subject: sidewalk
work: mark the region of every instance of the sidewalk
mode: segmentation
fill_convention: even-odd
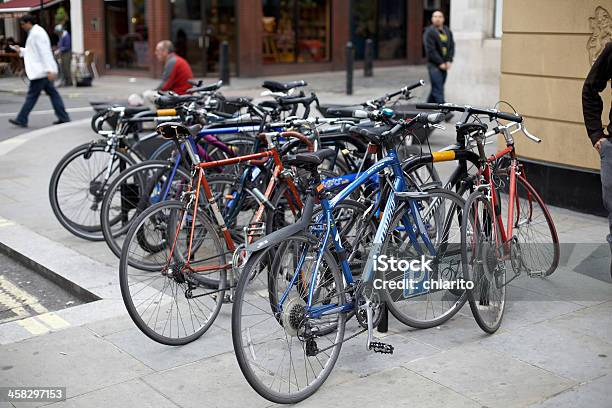
[[[81,407],[245,407],[264,407],[272,405],[256,394],[244,380],[233,354],[230,329],[231,306],[225,304],[213,327],[201,339],[184,347],[166,347],[149,340],[135,327],[125,312],[118,285],[118,261],[103,243],[82,241],[65,231],[55,219],[48,203],[48,181],[57,162],[68,150],[93,138],[87,119],[21,135],[0,144],[0,250],[15,251],[40,270],[81,291],[91,302],[45,315],[0,325],[0,385],[5,386],[67,386],[68,401],[52,406]],[[467,306],[447,324],[430,330],[411,330],[392,318],[384,341],[395,345],[395,355],[364,354],[364,335],[344,344],[337,365],[325,385],[301,406],[351,406],[355,404],[421,407],[457,406],[462,407],[609,407],[609,390],[612,386],[612,287],[609,274],[609,254],[605,240],[607,220],[551,207],[563,246],[561,267],[548,279],[519,278],[511,287],[502,329],[493,336],[485,336],[475,323]],[[377,69],[375,79],[357,78],[354,97],[343,96],[343,73],[302,75],[315,90],[325,89],[326,98],[351,103],[396,89],[403,70],[408,83],[420,74],[407,68]],[[152,81],[139,79],[134,84],[123,78],[106,77],[90,90],[92,96],[126,93]],[[256,95],[261,79],[233,79],[229,92]],[[432,149],[452,143],[451,131],[432,135]],[[441,166],[443,178],[451,168]],[[13,406],[0,401],[0,408]]]
[[[363,77],[363,70],[356,70],[354,75],[354,96],[345,96],[345,71],[326,72],[309,74],[289,75],[260,78],[245,78],[231,77],[230,86],[222,87],[222,92],[230,96],[237,96],[241,95],[257,97],[263,89],[261,85],[264,79],[270,79],[283,82],[302,79],[308,82],[306,90],[311,89],[316,91],[321,103],[343,102],[361,102],[376,96],[381,96],[385,93],[398,90],[402,86],[415,82],[421,79],[427,80],[427,71],[425,66],[407,66],[403,67],[392,67],[376,68],[373,77]],[[159,83],[159,79],[105,75],[94,81],[92,87],[80,87],[60,88],[60,92],[65,98],[78,97],[84,97],[90,100],[126,100],[129,95],[135,93],[141,93],[145,90],[157,87]],[[6,92],[20,94],[25,94],[27,87],[23,82],[12,78],[0,78],[0,92]],[[429,87],[415,91],[415,96],[423,98],[429,91]],[[204,83],[215,83],[217,78],[204,78]]]

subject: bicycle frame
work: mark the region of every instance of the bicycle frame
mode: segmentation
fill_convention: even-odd
[[[331,235],[335,250],[340,259],[340,263],[345,280],[350,285],[355,282],[348,262],[344,255],[346,251],[343,246],[333,216],[333,210],[345,199],[362,184],[385,169],[391,167],[394,176],[393,191],[405,191],[406,183],[397,153],[394,149],[388,149],[387,156],[374,164],[368,169],[362,173],[331,200],[324,198],[320,199],[326,226],[325,234],[321,242],[321,248],[326,248]],[[371,282],[373,278],[373,267],[374,257],[379,255],[386,235],[395,212],[397,200],[394,194],[390,194],[386,202],[379,226],[362,275],[364,282]],[[317,256],[309,284],[306,310],[310,318],[318,318],[325,315],[341,312],[347,312],[353,309],[353,304],[345,304],[341,306],[333,304],[317,306],[312,306],[318,274],[324,251],[320,250]],[[410,204],[418,229],[418,233],[429,250],[435,252],[416,207],[416,203],[412,200]],[[283,304],[289,295],[291,287],[296,284],[298,273],[294,273],[292,278],[279,301],[278,310],[282,310]],[[304,254],[302,254],[296,270],[300,270],[304,260]],[[409,239],[416,244],[416,235],[409,233]],[[316,190],[320,192],[325,188],[321,183]]]
[[[219,266],[212,266],[194,267],[190,265],[191,260],[193,239],[197,216],[200,193],[201,188],[203,188],[205,196],[210,206],[215,220],[220,227],[223,234],[226,245],[229,251],[235,251],[236,246],[232,238],[224,218],[215,199],[205,174],[205,169],[213,167],[223,166],[263,159],[273,159],[275,167],[264,194],[266,198],[270,198],[284,169],[278,153],[275,147],[263,152],[215,161],[200,163],[195,166],[194,178],[198,178],[195,184],[195,190],[192,188],[189,194],[193,194],[194,200],[194,207],[190,232],[187,257],[184,268],[194,273],[203,272],[208,272],[221,269],[231,269],[231,263]],[[287,184],[296,204],[301,208],[302,204],[296,187],[291,179],[285,179]],[[264,215],[265,207],[265,203],[261,202],[251,221],[251,225],[259,223]],[[185,220],[177,225],[176,236],[182,224]],[[175,248],[176,240],[174,241],[169,261]],[[249,242],[253,239],[249,236]]]

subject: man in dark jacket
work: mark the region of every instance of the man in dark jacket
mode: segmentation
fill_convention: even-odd
[[[607,238],[612,252],[612,143],[609,138],[612,131],[612,106],[610,107],[609,118],[609,122],[606,135],[601,119],[603,110],[603,101],[600,95],[606,88],[608,81],[612,79],[612,42],[608,42],[604,49],[594,63],[585,81],[582,92],[582,103],[584,120],[588,135],[595,149],[600,153],[601,161],[601,171],[602,195],[604,206],[608,212],[608,217],[610,229],[610,234]],[[612,277],[612,264],[611,262],[610,272]]]
[[[425,30],[423,38],[428,65],[428,69],[431,86],[431,92],[428,98],[428,102],[441,103],[445,103],[444,90],[444,86],[447,76],[447,72],[451,67],[454,55],[455,47],[452,33],[448,27],[444,25],[445,19],[443,12],[439,10],[433,12],[431,20],[432,24]]]

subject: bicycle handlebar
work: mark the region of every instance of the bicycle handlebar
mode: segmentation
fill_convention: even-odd
[[[471,114],[484,115],[488,115],[489,117],[493,117],[518,123],[522,123],[523,119],[522,116],[505,112],[501,112],[495,109],[486,109],[476,108],[469,106],[462,106],[451,104],[423,103],[419,103],[415,105],[417,109],[428,110],[436,110],[464,112]]]

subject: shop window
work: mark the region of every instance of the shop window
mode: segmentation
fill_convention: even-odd
[[[107,56],[107,66],[114,68],[133,68],[148,69],[150,63],[150,59],[148,45],[148,32],[146,20],[146,4],[145,0],[116,0],[110,1],[106,0],[105,6],[106,40]]]
[[[406,58],[406,2],[400,2],[392,0],[375,0],[369,1],[353,0],[351,7],[351,37],[355,51],[355,58],[359,60],[364,58],[366,39],[372,39],[374,43],[374,55],[377,60]]]
[[[236,28],[234,0],[171,0],[171,38],[175,46],[176,53],[188,60],[195,75],[204,75],[208,72],[218,72],[219,54],[219,48],[222,41],[227,40],[229,44],[230,54],[230,59],[232,66],[236,49],[235,36]]]
[[[330,0],[262,0],[263,14],[263,63],[276,63],[280,62],[287,63],[320,62],[329,61],[330,53]]]

